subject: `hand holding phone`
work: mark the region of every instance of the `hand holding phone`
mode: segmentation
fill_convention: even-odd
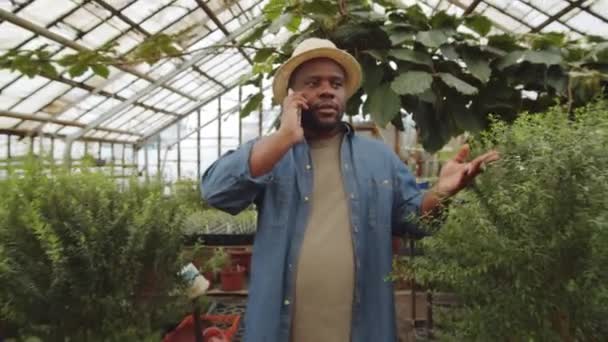
[[[283,102],[281,118],[281,122],[279,130],[294,143],[301,141],[305,137],[301,123],[302,111],[309,109],[306,98],[301,94],[290,89],[288,91],[288,95]]]

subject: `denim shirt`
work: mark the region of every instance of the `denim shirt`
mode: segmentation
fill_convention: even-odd
[[[298,257],[311,207],[311,194],[313,190],[313,167],[307,142],[295,144],[282,158],[268,174],[252,178],[249,167],[249,159],[255,139],[235,150],[228,152],[207,169],[202,177],[203,198],[212,206],[235,215],[254,202],[258,210],[258,225],[253,249],[252,268],[245,322],[245,342],[289,342]],[[392,283],[386,279],[392,269],[391,235],[404,226],[402,222],[412,213],[418,214],[422,197],[410,172],[385,143],[356,135],[346,123],[347,133],[342,142],[340,156],[344,186],[349,204],[355,263],[355,283],[351,332],[351,341],[396,341],[394,298]]]

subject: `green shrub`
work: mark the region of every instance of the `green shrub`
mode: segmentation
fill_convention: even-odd
[[[154,319],[166,313],[171,303],[168,293],[180,286],[177,274],[182,265],[179,255],[181,247],[182,210],[175,198],[164,196],[160,184],[153,183],[141,184],[134,180],[123,190],[113,179],[101,173],[90,171],[85,168],[68,172],[61,168],[44,168],[40,162],[30,161],[21,170],[12,170],[7,180],[2,181],[0,204],[0,325],[12,327],[18,336],[37,336],[46,341],[87,341],[142,340],[151,335],[158,341],[160,330]]]
[[[449,209],[443,225],[432,237],[423,239],[421,243],[425,255],[415,260],[412,266],[417,280],[440,290],[452,291],[462,300],[462,306],[448,311],[442,322],[443,339],[462,341],[538,341],[571,340],[606,341],[608,334],[608,102],[600,101],[569,115],[563,109],[555,108],[543,114],[522,116],[510,126],[498,122],[476,145],[477,152],[495,148],[501,153],[501,159],[480,176],[472,190],[461,192]]]

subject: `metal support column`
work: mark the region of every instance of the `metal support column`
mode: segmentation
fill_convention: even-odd
[[[197,132],[197,162],[197,182],[199,182],[201,178],[201,146],[200,142],[201,140],[201,136],[200,129],[198,129]],[[201,113],[200,108],[197,112],[197,127],[200,127],[201,123]]]
[[[238,101],[239,105],[238,124],[238,145],[240,146],[242,143],[242,118],[240,114],[240,112],[242,108],[242,86],[238,86]],[[200,124],[199,122],[199,126],[200,128]]]
[[[122,165],[122,172],[121,172],[123,179],[126,177],[126,149],[127,147],[124,143],[122,146],[122,153],[121,157]]]
[[[161,135],[159,134],[157,138],[157,177],[160,181],[161,177]]]
[[[144,148],[144,156],[145,172],[145,176],[146,182],[149,182],[149,150],[148,145],[145,145]]]
[[[178,141],[177,146],[177,179],[179,180],[181,177],[181,125],[179,122],[177,125],[177,137]]]
[[[222,96],[218,97],[218,112],[217,116],[218,126],[218,135],[217,140],[218,154],[218,158],[220,158],[221,154],[221,145],[222,141],[221,140],[222,126],[222,122],[221,115],[222,117],[221,104],[221,97]]]

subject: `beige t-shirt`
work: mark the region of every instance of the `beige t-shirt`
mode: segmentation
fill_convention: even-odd
[[[314,181],[310,214],[301,248],[297,266],[292,337],[292,342],[329,341],[336,342],[349,341],[350,337],[354,283],[354,256],[348,203],[343,184],[340,165],[340,146],[344,134],[340,134],[330,139],[310,142]]]

